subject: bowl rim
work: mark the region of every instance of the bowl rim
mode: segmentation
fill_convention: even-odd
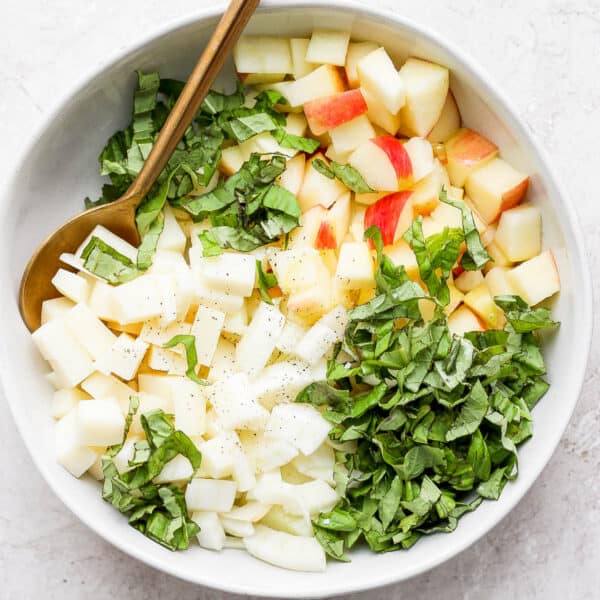
[[[321,9],[348,10],[358,15],[378,19],[410,30],[420,37],[440,46],[480,83],[503,111],[503,118],[511,128],[529,140],[545,170],[544,175],[558,192],[557,197],[565,221],[560,228],[571,232],[573,262],[579,265],[582,289],[578,290],[583,308],[579,320],[588,325],[581,333],[582,359],[576,372],[569,374],[574,386],[569,413],[561,427],[555,444],[547,447],[537,469],[530,473],[521,493],[510,499],[485,526],[468,535],[457,538],[458,544],[443,555],[417,567],[407,576],[397,576],[392,573],[373,582],[328,588],[324,593],[287,590],[286,598],[334,596],[374,589],[403,581],[428,571],[458,555],[484,536],[509,514],[528,492],[546,466],[556,450],[577,405],[585,379],[592,338],[593,306],[591,276],[582,229],[574,205],[561,180],[556,176],[547,152],[531,130],[525,125],[512,103],[492,77],[467,53],[429,26],[397,14],[388,9],[368,5],[351,0],[263,0],[256,13],[267,13],[276,9]],[[62,93],[36,128],[11,164],[13,169],[4,190],[12,190],[27,157],[53,121],[58,118],[74,97],[78,95],[96,78],[115,66],[122,58],[142,49],[152,41],[195,23],[219,17],[228,2],[218,0],[214,5],[171,20],[138,35],[132,43],[108,53]],[[35,465],[46,483],[73,515],[114,547],[156,569],[194,584],[242,595],[260,595],[264,597],[281,597],[280,593],[239,585],[227,580],[217,582],[197,576],[193,578],[183,569],[165,568],[161,562],[134,545],[126,542],[116,542],[91,519],[81,514],[76,506],[54,481],[32,448],[33,442],[26,430],[27,425],[13,406],[12,395],[7,392],[13,388],[5,369],[0,367],[0,385],[20,435]],[[8,209],[6,191],[0,204],[0,213]],[[0,307],[7,301],[0,296]]]

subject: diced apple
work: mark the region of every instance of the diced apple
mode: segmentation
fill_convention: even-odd
[[[311,328],[299,342],[293,353],[302,360],[310,365],[316,364],[328,351],[337,340],[337,335],[331,328],[324,324],[320,320],[311,327]]]
[[[332,144],[328,146],[325,155],[329,160],[337,162],[341,164],[347,164],[352,151],[346,152],[338,152]]]
[[[164,303],[163,292],[158,275],[143,275],[131,281],[115,287],[112,293],[112,303],[118,322],[122,324],[141,322],[162,314]]]
[[[117,339],[111,348],[95,362],[96,369],[106,375],[112,373],[125,380],[128,381],[133,379],[143,359],[148,348],[148,344],[127,334],[122,333]]]
[[[170,350],[160,347],[151,345],[146,354],[145,359],[148,367],[155,371],[160,371],[175,375],[184,375],[187,370],[187,362],[185,357]]]
[[[483,283],[484,279],[482,272],[478,270],[474,271],[463,271],[454,281],[455,286],[463,293],[468,293],[476,287]]]
[[[528,188],[529,178],[515,169],[502,159],[496,158],[471,174],[465,184],[465,190],[482,218],[488,223],[495,221],[502,211],[512,208],[522,200]]]
[[[327,269],[319,284],[310,288],[291,293],[288,299],[287,307],[288,309],[288,316],[307,324],[312,324],[332,308],[332,285],[331,278]]]
[[[54,319],[63,317],[67,313],[75,306],[75,303],[71,300],[65,297],[59,297],[43,301],[42,305],[41,320],[42,325]]]
[[[277,183],[294,195],[297,196],[300,190],[304,176],[306,163],[306,156],[304,153],[300,153],[287,161],[285,171],[280,176]]]
[[[310,128],[313,134],[319,135],[353,120],[367,112],[367,105],[359,88],[316,99],[306,103],[304,106],[304,111]]]
[[[194,470],[192,465],[188,458],[181,454],[179,454],[165,464],[159,474],[153,479],[153,483],[157,484],[170,483],[184,483],[192,477],[194,473]]]
[[[276,306],[261,302],[251,321],[236,348],[236,361],[238,368],[254,377],[263,369],[275,348],[276,342],[284,326],[285,318]]]
[[[293,70],[289,39],[277,37],[259,36],[242,36],[234,47],[233,56],[236,69],[238,73],[291,73]]]
[[[326,562],[324,550],[314,537],[305,537],[297,536],[271,529],[263,525],[257,525],[253,535],[244,539],[245,548],[254,557],[279,567],[297,571],[320,572],[325,570]]]
[[[306,60],[306,54],[309,46],[310,40],[305,38],[290,38],[290,44],[292,63],[292,75],[296,80],[307,75],[318,67],[318,64],[312,63]]]
[[[341,154],[348,154],[372,138],[376,135],[375,131],[366,115],[362,115],[352,120],[343,124],[330,131],[331,140],[336,153]]]
[[[514,263],[508,259],[504,253],[496,243],[493,241],[486,246],[486,250],[491,259],[484,271],[488,270],[495,266],[498,267],[510,267],[514,265]]]
[[[431,145],[427,140],[417,137],[413,137],[404,143],[404,148],[409,156],[411,164],[413,181],[418,182],[431,173],[435,167],[433,152]]]
[[[273,472],[273,470],[289,463],[298,453],[298,449],[286,440],[266,437],[263,432],[240,432],[240,439],[245,453],[254,471],[262,478],[264,474]],[[251,498],[252,492],[247,498]]]
[[[308,74],[294,81],[287,81],[277,84],[273,84],[268,87],[280,92],[287,100],[290,108],[294,109],[302,106],[308,102],[315,99],[336,94],[345,90],[344,82],[336,66],[329,64],[324,64]]]
[[[503,267],[493,266],[485,276],[485,282],[489,290],[492,297],[504,295],[513,295],[517,293],[508,276],[510,269]]]
[[[340,245],[348,230],[350,218],[351,197],[349,193],[340,196],[326,214],[321,222],[315,238],[314,247],[319,250],[336,250]]]
[[[365,214],[364,225],[365,231],[372,226],[377,226],[381,232],[384,245],[390,245],[400,238],[410,226],[413,220],[412,197],[412,192],[408,191],[403,191],[390,194],[379,200],[374,204],[368,207]]]
[[[248,324],[248,312],[245,302],[237,313],[226,314],[222,330],[224,334],[229,334],[235,336],[241,336],[245,331]]]
[[[370,42],[350,42],[347,50],[345,68],[346,77],[351,88],[356,88],[360,85],[357,68],[358,63],[366,56],[379,48],[377,44]]]
[[[238,79],[246,85],[256,85],[267,84],[281,81],[285,79],[286,73],[238,73]],[[246,105],[248,102],[248,97],[246,100]]]
[[[315,247],[315,242],[322,223],[327,218],[328,212],[322,205],[316,205],[302,214],[299,226],[291,232],[288,247],[290,249],[296,249],[304,247]]]
[[[508,277],[517,294],[521,296],[529,305],[533,306],[560,291],[560,280],[558,271],[552,251],[548,250],[535,257],[524,262],[510,271]]]
[[[380,100],[390,113],[395,114],[405,105],[405,83],[384,48],[380,48],[366,55],[357,63],[357,72],[361,87]]]
[[[372,286],[374,282],[374,266],[368,244],[365,242],[347,242],[341,245],[339,258],[335,276],[341,286],[345,289],[358,289]]]
[[[506,210],[501,213],[494,241],[504,253],[508,259],[514,262],[521,262],[537,256],[541,252],[542,236],[542,217],[539,207],[529,204],[525,204],[514,208]]]
[[[392,135],[396,134],[400,128],[401,122],[399,113],[391,113],[381,101],[379,97],[370,92],[366,89],[362,89],[362,93],[367,105],[367,115],[370,121],[376,126],[381,128],[386,132]]]
[[[170,390],[170,396],[173,407],[175,418],[175,427],[190,436],[196,436],[204,434],[205,430],[206,416],[206,400],[201,387],[193,381],[186,377],[170,377],[168,382]]]
[[[452,92],[449,90],[440,116],[434,127],[429,133],[427,139],[433,143],[444,143],[454,135],[459,129],[461,125],[461,116]]]
[[[464,298],[464,304],[468,307],[489,327],[494,329],[499,328],[503,325],[503,316],[500,310],[496,305],[485,283],[486,282],[482,282],[467,293]]]
[[[199,306],[193,323],[190,332],[195,338],[196,354],[200,365],[210,366],[222,331],[225,319],[225,313],[216,309],[203,306]]]
[[[57,289],[59,293],[66,297],[75,303],[86,303],[89,297],[91,290],[90,283],[84,277],[63,269],[59,269],[52,279],[52,285]]]
[[[82,446],[80,434],[80,428],[76,407],[56,423],[54,432],[55,436],[56,457],[58,462],[75,477],[79,477],[89,469],[98,458],[99,453],[88,447]]]
[[[492,142],[478,133],[470,129],[464,128],[458,131],[446,141],[445,145],[447,162],[446,166],[452,185],[459,187],[464,186],[469,175],[496,157],[499,151],[497,146]]]
[[[328,208],[343,194],[347,192],[347,188],[336,178],[330,179],[315,169],[312,165],[313,161],[319,159],[328,162],[323,155],[319,153],[313,156],[306,164],[303,182],[297,197],[301,210],[304,213],[314,206],[319,205]]]
[[[222,431],[207,441],[203,441],[197,446],[202,454],[202,461],[199,474],[214,478],[226,478],[233,474],[235,463],[244,455],[244,451],[237,433],[233,431]]]
[[[232,175],[238,171],[239,171],[246,159],[244,153],[238,144],[223,149],[221,153],[221,158],[219,167],[224,174],[228,176]]]
[[[444,311],[446,315],[449,315],[455,311],[464,300],[464,294],[459,290],[455,286],[451,281],[447,281],[450,297],[449,303],[444,307]]]
[[[414,280],[419,276],[419,270],[415,254],[408,244],[403,239],[398,239],[394,245],[390,245],[384,246],[384,253],[392,261],[394,265],[404,267],[409,277]]]
[[[335,460],[334,452],[333,448],[326,444],[323,444],[309,455],[298,455],[292,462],[293,466],[301,473],[311,478],[321,480],[333,485],[334,481],[333,475]]]
[[[216,512],[196,511],[192,513],[191,518],[198,526],[200,530],[196,537],[200,546],[205,549],[218,551],[223,549],[226,541],[226,535],[219,517]]]
[[[317,29],[313,31],[306,54],[306,61],[319,64],[329,64],[339,66],[344,66],[346,61],[346,55],[349,43],[350,36],[350,32]]]
[[[464,305],[460,305],[448,318],[448,327],[451,333],[455,335],[461,336],[468,332],[475,331],[485,331],[486,327],[484,323],[471,309]]]
[[[244,302],[244,297],[240,295],[236,295],[226,291],[217,290],[206,281],[201,273],[195,272],[196,284],[194,290],[194,304],[206,306],[228,313],[234,313],[240,310]]]
[[[406,96],[406,101],[401,111],[402,122],[403,128],[413,136],[426,137],[439,119],[443,109],[449,88],[449,73],[448,69],[437,64],[416,58],[409,58],[398,72],[404,83]]]
[[[237,488],[236,483],[231,481],[194,478],[187,486],[185,494],[185,498],[188,510],[195,511],[212,511],[221,513],[225,513],[231,510],[234,501]]]
[[[131,387],[113,376],[103,374],[99,372],[95,372],[81,382],[81,388],[91,396],[96,399],[101,398],[111,397],[116,399],[120,406],[123,414],[127,414],[131,396],[136,395],[136,391]]]
[[[446,189],[450,188],[447,173],[443,167],[436,158],[433,171],[416,184],[412,198],[413,208],[414,214],[426,215],[430,214],[440,203],[439,197],[442,187]]]

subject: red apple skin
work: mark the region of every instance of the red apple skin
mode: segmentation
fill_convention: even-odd
[[[475,131],[466,128],[460,130],[446,142],[446,152],[456,160],[461,162],[466,165],[474,165],[485,158],[495,155],[498,151],[498,147],[492,142]]]
[[[529,183],[529,176],[521,182],[521,183],[510,190],[504,194],[502,198],[502,202],[498,216],[499,216],[502,211],[512,208],[519,204],[525,195],[528,189]]]
[[[314,135],[320,135],[345,123],[354,119],[367,112],[368,108],[360,89],[354,89],[307,102],[304,106],[304,112],[311,130]]]
[[[323,221],[320,226],[315,241],[315,248],[318,250],[333,250],[337,249],[337,242],[334,230],[332,224],[327,221]]]
[[[403,144],[395,137],[391,135],[383,135],[372,139],[371,141],[386,153],[397,175],[401,188],[409,187],[412,183],[412,165],[409,154],[405,149]]]
[[[411,191],[400,191],[388,195],[382,198],[372,205],[368,207],[365,213],[364,224],[365,230],[372,226],[376,226],[380,229],[384,246],[393,244],[395,240],[395,236],[397,225],[403,210],[412,193]]]

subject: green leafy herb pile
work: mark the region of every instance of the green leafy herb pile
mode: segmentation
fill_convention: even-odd
[[[285,157],[276,153],[266,159],[255,153],[227,182],[219,181],[218,167],[222,150],[227,144],[244,142],[257,135],[266,133],[272,136],[282,147],[312,153],[319,147],[318,141],[288,133],[285,129],[286,116],[275,109],[275,105],[286,103],[278,92],[264,91],[253,97],[239,88],[230,95],[211,90],[155,185],[138,209],[136,220],[142,241],[136,264],[95,242],[87,249],[93,256],[85,266],[115,285],[127,281],[149,268],[164,224],[161,212],[167,202],[187,212],[197,221],[208,218],[212,226],[211,233],[203,236],[203,244],[209,255],[219,254],[224,247],[247,251],[271,242],[286,234],[299,224],[300,211],[296,198],[274,182],[285,168]],[[184,82],[171,79],[161,79],[158,74],[137,71],[138,84],[134,94],[132,121],[128,127],[112,136],[100,155],[101,174],[109,177],[111,181],[103,186],[101,197],[94,201],[87,198],[85,202],[87,208],[114,201],[126,191],[141,169],[168,115],[184,86]]]
[[[330,556],[347,561],[345,552],[363,538],[373,551],[387,551],[410,547],[423,535],[454,530],[460,517],[478,506],[483,499],[498,499],[506,482],[517,475],[517,446],[532,435],[531,410],[549,387],[542,377],[546,373],[535,330],[556,326],[545,308],[530,309],[518,296],[496,297],[495,302],[506,312],[506,329],[467,333],[464,337],[451,335],[443,309],[449,298],[446,280],[459,255],[461,242],[466,242],[467,250],[462,263],[475,266],[488,260],[479,239],[472,234],[474,226],[465,211],[462,230],[448,229],[424,240],[420,217],[406,236],[416,254],[422,278],[432,296],[426,295],[420,286],[410,280],[402,267],[395,267],[383,253],[380,229],[372,228],[364,234],[374,242],[378,256],[376,298],[350,311],[350,321],[344,338],[328,366],[328,381],[308,385],[295,400],[321,408],[323,416],[334,425],[330,437],[343,448],[336,452],[335,480],[342,499],[332,512],[320,516],[314,525],[315,535]],[[434,318],[426,323],[419,312],[419,300],[427,296],[437,304]]]
[[[173,425],[173,417],[160,410],[156,410],[140,415],[141,423],[147,439],[135,442],[133,458],[129,461],[130,470],[120,474],[114,462],[114,458],[123,447],[123,443],[109,448],[101,461],[104,475],[103,499],[111,504],[121,512],[128,515],[130,524],[152,540],[173,551],[187,549],[191,538],[199,532],[199,527],[188,517],[183,488],[171,484],[156,484],[152,481],[161,471],[165,464],[180,454],[189,460],[194,470],[200,466],[201,455],[193,443],[183,432],[176,430]],[[126,422],[124,442],[133,418],[139,407],[139,400],[132,396]]]

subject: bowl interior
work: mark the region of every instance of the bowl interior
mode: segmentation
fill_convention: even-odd
[[[544,245],[553,249],[560,269],[563,290],[552,308],[563,326],[544,345],[552,388],[535,412],[535,435],[521,450],[519,479],[507,486],[499,502],[485,502],[477,511],[464,517],[455,533],[428,537],[407,552],[374,555],[366,551],[354,552],[351,564],[330,563],[324,575],[287,572],[259,562],[239,551],[209,552],[196,547],[187,552],[173,554],[143,537],[127,525],[126,519],[101,500],[97,481],[72,479],[54,460],[53,422],[47,412],[52,389],[43,376],[47,368],[35,350],[19,316],[16,299],[22,268],[38,243],[68,217],[82,210],[84,196],[97,197],[102,181],[98,174],[97,156],[109,136],[128,122],[136,69],[159,69],[163,76],[186,78],[216,22],[216,10],[205,18],[183,24],[145,42],[118,59],[86,83],[64,103],[28,151],[1,204],[0,313],[2,329],[0,370],[6,394],[18,425],[36,463],[51,487],[82,520],[121,549],[170,573],[195,582],[240,593],[296,597],[306,597],[347,592],[401,580],[432,567],[467,547],[506,515],[527,490],[556,447],[576,401],[585,368],[590,326],[589,284],[572,213],[530,137],[488,82],[467,62],[433,36],[395,18],[379,16],[364,9],[341,7],[347,3],[332,1],[327,6],[270,4],[254,17],[249,28],[252,33],[305,36],[315,27],[350,29],[355,39],[378,40],[397,60],[412,54],[443,63],[452,69],[452,85],[465,123],[492,138],[510,162],[533,177],[529,198],[543,209]],[[231,66],[221,79],[224,86],[233,82]]]

